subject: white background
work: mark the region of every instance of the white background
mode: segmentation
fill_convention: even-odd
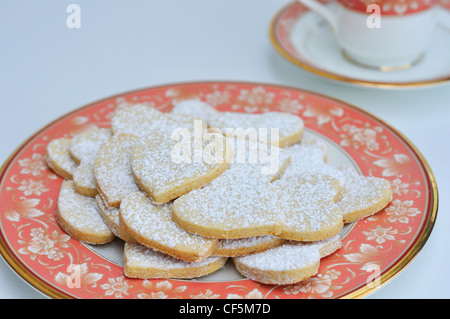
[[[450,298],[450,255],[449,251],[450,233],[450,86],[402,91],[380,90],[346,86],[312,76],[282,58],[271,45],[268,35],[269,23],[277,11],[289,1],[283,0],[145,0],[114,1],[96,0],[46,1],[1,0],[0,7],[0,163],[4,162],[17,146],[42,127],[61,115],[90,102],[128,90],[174,82],[205,80],[236,80],[262,82],[293,86],[322,93],[356,105],[380,117],[406,135],[421,151],[431,166],[438,182],[440,196],[439,211],[436,225],[426,245],[410,265],[388,284],[367,298]],[[26,283],[0,258],[0,298],[46,298]],[[66,8],[71,2],[81,6],[81,29],[69,29],[66,25]]]

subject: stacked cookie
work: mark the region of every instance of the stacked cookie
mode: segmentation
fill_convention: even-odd
[[[326,148],[319,141],[303,137],[304,123],[298,116],[279,112],[252,114],[217,111],[206,103],[196,100],[178,103],[170,113],[161,112],[153,108],[139,104],[117,110],[112,119],[110,128],[91,128],[70,139],[60,138],[50,142],[47,149],[47,161],[50,168],[64,179],[58,200],[56,218],[60,226],[75,239],[92,244],[104,244],[118,237],[124,241],[124,272],[126,276],[136,278],[192,278],[206,275],[219,270],[230,257],[236,268],[242,275],[258,282],[270,284],[289,284],[301,281],[317,273],[321,258],[331,254],[341,246],[339,233],[345,224],[371,215],[383,209],[393,199],[389,181],[379,178],[362,176],[348,169],[333,167],[326,162]]]

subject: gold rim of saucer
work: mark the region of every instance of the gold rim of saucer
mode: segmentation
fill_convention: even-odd
[[[377,66],[363,63],[353,58],[346,50],[342,50],[342,54],[346,60],[355,65],[363,68],[384,72],[392,72],[409,69],[416,65],[421,61],[422,61],[425,55],[425,53],[420,54],[417,58],[410,62],[404,64],[392,66]]]

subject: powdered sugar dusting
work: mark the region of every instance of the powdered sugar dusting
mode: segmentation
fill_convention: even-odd
[[[149,241],[152,241],[168,247],[183,250],[194,250],[200,253],[205,254],[216,245],[216,241],[193,234],[187,232],[179,227],[172,219],[172,203],[168,203],[163,205],[153,205],[148,197],[142,192],[136,192],[123,199],[120,209],[121,218],[127,224],[127,229],[131,229]]]
[[[225,143],[219,143],[223,146],[218,151],[223,154],[217,163],[214,161],[210,163],[203,160],[203,156],[198,162],[194,159],[194,143],[191,143],[188,150],[189,154],[193,154],[187,161],[175,161],[173,151],[180,142],[176,140],[172,140],[168,134],[151,134],[139,139],[132,151],[131,162],[133,172],[139,183],[145,190],[149,190],[150,195],[154,197],[162,193],[168,192],[176,188],[185,186],[189,189],[189,184],[193,181],[205,178],[204,183],[216,176],[206,177],[221,165],[227,165]],[[206,148],[208,141],[204,140],[200,144],[202,152]],[[220,137],[224,140],[223,136]]]
[[[75,192],[72,181],[64,181],[62,184],[58,200],[58,209],[64,220],[73,227],[81,231],[96,233],[102,233],[109,232],[109,229],[103,221],[97,210],[97,205],[95,199],[81,195]]]
[[[47,147],[47,162],[49,166],[53,169],[58,170],[53,166],[55,165],[62,169],[70,175],[74,175],[73,174],[77,166],[78,166],[71,156],[70,152],[71,140],[67,138],[59,138],[51,140]]]
[[[91,163],[94,160],[98,150],[103,142],[107,140],[111,135],[111,129],[107,128],[99,128],[94,126],[74,136],[72,140],[70,148],[70,152],[74,159],[79,163],[84,160],[89,160]]]
[[[174,106],[171,112],[174,113],[186,114],[202,120],[209,125],[211,120],[217,116],[220,116],[220,113],[207,103],[197,99],[193,99],[191,100],[185,100],[181,101]]]
[[[139,188],[135,181],[131,168],[131,152],[138,138],[132,135],[120,134],[112,137],[102,144],[97,154],[95,165],[95,175],[98,186],[106,202],[111,206],[117,206],[124,197],[139,190]]]
[[[240,263],[250,268],[254,268],[265,271],[280,271],[299,270],[319,262],[320,258],[324,257],[320,251],[325,245],[335,245],[336,249],[339,246],[334,243],[339,243],[341,238],[337,235],[327,239],[313,243],[293,242],[289,242],[280,246],[262,252],[240,257],[234,257],[235,262]]]
[[[225,135],[226,133],[226,128],[242,128],[245,130],[249,128],[261,129],[270,129],[274,128],[279,130],[280,139],[293,135],[300,134],[303,132],[304,126],[303,120],[299,117],[288,113],[278,112],[268,112],[260,114],[253,114],[234,112],[221,112],[214,116],[209,117],[208,123],[210,127],[214,127],[222,130]]]
[[[337,203],[346,215],[354,211],[360,211],[369,208],[379,202],[381,198],[389,197],[391,192],[390,184],[387,180],[380,178],[360,175],[350,170],[341,170],[342,173],[345,179],[344,189],[342,197]]]
[[[125,243],[125,249],[126,261],[130,267],[137,266],[143,268],[158,268],[164,270],[198,268],[207,266],[219,260],[223,259],[223,257],[215,257],[211,256],[200,262],[190,262],[179,259],[157,251],[143,245],[136,243]]]
[[[113,134],[131,134],[137,136],[143,136],[157,132],[164,132],[170,134],[176,129],[182,127],[189,130],[193,130],[195,117],[185,114],[167,113],[159,111],[149,106],[141,104],[137,104],[132,106],[126,107],[117,111],[111,121]]]

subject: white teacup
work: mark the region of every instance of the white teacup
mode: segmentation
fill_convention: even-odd
[[[437,5],[435,0],[337,0],[336,9],[332,10],[327,6],[315,0],[297,0],[302,4],[318,14],[328,22],[345,57],[356,64],[386,71],[402,69],[413,65],[421,60],[430,45],[430,39],[437,24]]]

